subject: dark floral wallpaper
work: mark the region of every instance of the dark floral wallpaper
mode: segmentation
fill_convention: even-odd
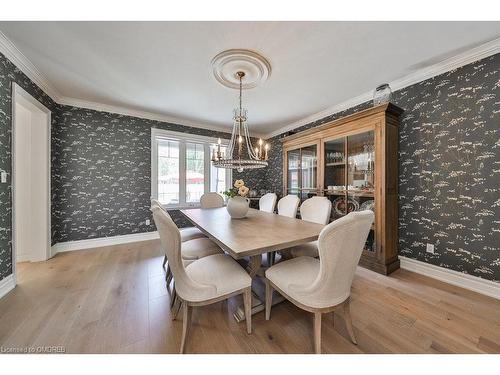
[[[401,120],[399,143],[399,217],[399,242],[401,255],[495,281],[500,281],[500,227],[498,218],[500,161],[498,155],[499,139],[500,102],[497,96],[500,86],[500,55],[496,55],[395,92],[392,101],[405,110]],[[0,53],[0,167],[9,173],[8,184],[0,184],[0,280],[12,272],[11,247],[12,228],[11,179],[11,85],[15,81],[52,111],[52,243],[143,232],[156,230],[153,225],[145,226],[145,219],[152,219],[149,211],[150,183],[150,132],[152,127],[212,136],[220,135],[211,131],[56,104]],[[243,178],[251,188],[282,192],[282,164],[281,143],[280,136],[271,139],[272,149],[269,168],[233,175],[234,178]],[[364,104],[327,117],[296,130],[310,128],[368,107],[371,103]],[[179,226],[189,225],[179,212],[172,210],[172,216]],[[426,242],[436,244],[436,254],[425,253]]]
[[[52,131],[52,239],[53,243],[145,232],[155,230],[150,211],[151,181],[151,128],[157,128],[213,137],[229,138],[229,134],[225,133],[121,115],[67,106],[59,106],[56,115],[56,124]],[[232,178],[244,178],[252,186],[260,186],[263,182],[255,170],[239,174],[235,171]],[[171,214],[175,222],[182,227],[191,225],[180,212],[172,209]],[[145,225],[146,218],[151,220],[151,225]]]
[[[52,111],[51,167],[52,243],[113,236],[156,230],[149,210],[151,190],[150,176],[151,172],[151,128],[158,128],[214,137],[229,138],[229,134],[202,129],[61,105],[57,104],[6,58],[0,53],[0,167],[9,173],[8,184],[0,184],[0,280],[12,273],[12,262],[11,243],[12,239],[11,148],[11,93],[12,81],[17,83]],[[235,171],[232,178],[243,178],[251,188],[264,188],[264,171],[246,171],[240,174]],[[191,225],[180,212],[172,209],[171,214],[175,222],[181,227]],[[145,220],[150,219],[152,224],[146,227]]]
[[[500,189],[500,136],[500,53],[479,61],[394,92],[392,102],[404,109],[399,130],[399,249],[401,255],[443,267],[491,280],[500,281]],[[282,193],[282,160],[281,135],[271,139],[273,152],[266,178],[268,186],[275,187],[277,193]],[[356,107],[327,117],[294,130],[305,130],[370,107],[372,103],[365,103]],[[426,243],[435,244],[435,254],[426,253]]]

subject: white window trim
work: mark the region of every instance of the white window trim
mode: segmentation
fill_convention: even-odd
[[[204,166],[207,178],[205,178],[205,192],[210,191],[211,171],[211,161],[210,148],[205,146],[217,144],[217,138],[160,129],[152,128],[151,131],[151,197],[158,200],[158,149],[156,140],[159,138],[161,139],[179,141],[179,181],[185,181],[186,177],[186,173],[185,164],[186,166],[185,154],[186,142],[202,143],[205,145],[204,150],[205,161]],[[181,202],[178,204],[166,205],[167,208],[177,209],[201,207],[199,203],[191,203]],[[228,169],[226,171],[227,188],[232,184],[232,170]],[[180,189],[179,196],[180,200],[185,197],[185,183],[180,183]],[[227,147],[229,143],[229,139],[221,139],[221,146]]]

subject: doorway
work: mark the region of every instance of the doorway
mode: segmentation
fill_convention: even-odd
[[[28,261],[33,262],[48,260],[51,256],[50,215],[50,144],[51,112],[17,84],[13,83],[12,100],[13,125],[12,140],[12,172],[13,214],[12,220],[13,232],[13,268],[15,276],[16,262]]]

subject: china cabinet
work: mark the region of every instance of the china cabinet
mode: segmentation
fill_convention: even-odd
[[[388,274],[399,268],[397,244],[398,206],[397,186],[398,182],[398,123],[402,109],[390,103],[386,103],[287,137],[283,139],[283,160],[284,194],[296,194],[303,200],[315,195],[326,196],[332,201],[332,209],[331,220],[336,220],[352,211],[370,209],[375,212],[375,221],[369,235],[359,264],[382,274]]]

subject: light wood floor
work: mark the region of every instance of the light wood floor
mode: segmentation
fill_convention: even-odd
[[[71,353],[177,353],[180,341],[182,321],[171,321],[168,294],[161,265],[162,259],[157,241],[144,242],[61,254],[46,262],[18,264],[18,286],[0,301],[0,346],[11,347],[62,345]],[[388,278],[359,267],[353,285],[351,312],[359,345],[355,346],[347,339],[341,314],[335,315],[335,329],[332,315],[325,316],[323,322],[323,353],[455,353],[500,352],[500,301],[455,287],[403,270],[397,271]],[[255,314],[253,321],[253,335],[246,335],[244,323],[235,323],[232,313],[241,300],[237,297],[229,301],[194,310],[192,327],[187,345],[187,353],[313,353],[312,316],[287,302],[273,307],[271,321],[265,321],[264,313]]]

